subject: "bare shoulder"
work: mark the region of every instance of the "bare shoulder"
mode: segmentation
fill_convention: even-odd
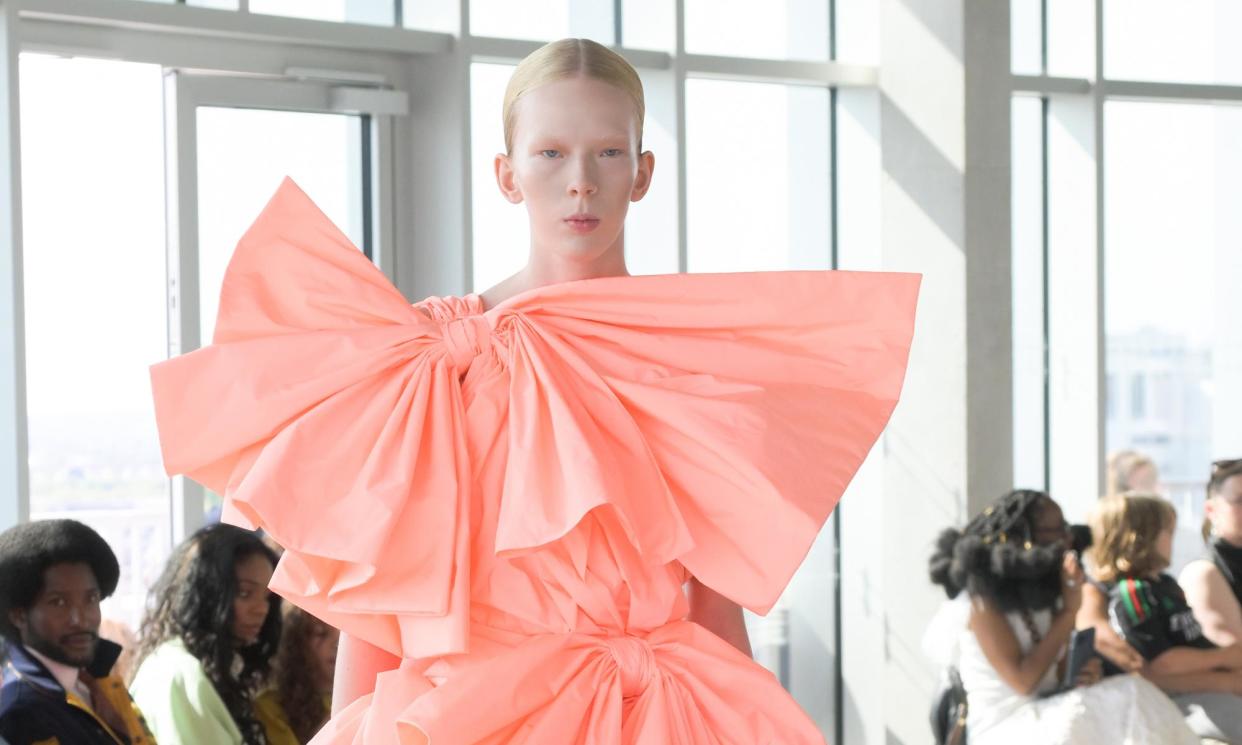
[[[983,598],[971,596],[970,601],[970,610],[969,623],[972,630],[978,630],[982,627],[1001,621],[1007,623],[1005,615],[997,609],[994,605]]]
[[[1182,588],[1189,593],[1205,590],[1216,585],[1227,585],[1224,577],[1216,566],[1209,561],[1202,559],[1196,559],[1187,564],[1179,574],[1178,581]]]
[[[484,309],[490,309],[512,297],[530,289],[524,277],[520,273],[511,276],[484,291],[478,294]]]

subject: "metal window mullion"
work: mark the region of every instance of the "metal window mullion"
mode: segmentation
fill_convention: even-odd
[[[1042,75],[1011,75],[1011,83],[1014,93],[1026,93],[1040,95],[1089,95],[1095,86],[1091,80],[1084,78],[1061,77]]]
[[[1040,67],[1042,76],[1047,76],[1049,68],[1048,61],[1048,0],[1040,0]]]
[[[1168,102],[1207,103],[1222,103],[1235,104],[1242,103],[1242,86],[1237,85],[1145,81],[1114,80],[1105,79],[1100,82],[1101,94],[1105,99],[1115,99],[1119,98]]]
[[[874,88],[878,86],[878,68],[867,65],[856,65],[830,61],[813,61],[778,59],[754,59],[702,54],[684,54],[685,68],[692,76],[784,84]]]
[[[485,288],[474,287],[473,185],[472,120],[472,105],[473,87],[472,64],[475,58],[476,39],[471,35],[470,18],[470,0],[459,0],[459,16],[458,63],[462,66],[458,71],[458,77],[466,87],[466,95],[462,96],[458,119],[465,135],[462,139],[462,148],[458,160],[461,169],[462,203],[462,220],[461,265],[465,288],[474,292],[482,292]]]
[[[449,52],[454,41],[450,34],[378,25],[310,19],[250,12],[248,2],[243,0],[237,12],[175,4],[107,0],[40,0],[36,3],[23,3],[20,9],[22,20],[32,19],[73,26],[88,25],[116,29],[138,29],[145,33],[172,35],[185,39],[220,39],[257,41],[263,44],[291,45],[356,51],[371,54],[389,53],[396,55],[437,54]]]
[[[396,265],[396,227],[397,203],[395,191],[394,164],[395,160],[394,139],[395,122],[392,116],[372,116],[370,132],[365,134],[371,141],[371,191],[372,195],[371,212],[367,217],[372,227],[374,254],[372,258],[392,282],[396,283],[398,275]]]
[[[1105,190],[1105,177],[1104,106],[1106,99],[1104,86],[1099,83],[1104,80],[1104,0],[1094,0],[1095,26],[1094,30],[1095,48],[1094,84],[1092,88],[1093,124],[1095,159],[1096,301],[1097,344],[1096,355],[1097,463],[1104,463],[1106,458],[1107,386],[1106,289],[1105,265],[1106,261]],[[1106,471],[1102,468],[1097,470],[1097,487],[1100,494],[1105,493]]]
[[[1051,342],[1050,338],[1051,318],[1049,310],[1051,299],[1051,284],[1049,279],[1050,253],[1049,226],[1050,222],[1049,203],[1049,124],[1051,113],[1051,102],[1049,97],[1040,97],[1041,106],[1040,156],[1041,160],[1041,258],[1042,332],[1043,462],[1043,490],[1051,490],[1052,457],[1051,436],[1052,418],[1051,397],[1052,393],[1051,362]]]
[[[833,696],[832,717],[833,742],[840,743],[845,741],[845,730],[843,713],[845,704],[844,675],[842,598],[843,582],[842,521],[841,503],[839,502],[832,515],[833,565],[832,601],[833,605],[833,662],[831,671]],[[840,263],[838,189],[840,184],[838,154],[838,109],[839,89],[835,85],[829,89],[829,151],[830,269],[837,270]],[[837,35],[836,0],[828,0],[828,60],[833,63],[837,62]]]
[[[844,684],[842,586],[843,571],[841,502],[838,503],[832,517],[833,557],[833,664],[832,668],[833,684],[833,742],[840,743],[845,741],[844,722]],[[829,88],[830,104],[829,113],[830,227],[830,267],[834,270],[838,269],[840,262],[838,196],[839,180],[838,155],[838,88]],[[831,27],[830,53],[835,54],[835,21]],[[829,17],[836,16],[834,11]]]
[[[3,68],[0,122],[6,146],[0,164],[4,184],[0,188],[0,222],[4,234],[0,238],[0,359],[8,360],[0,368],[0,472],[0,529],[26,521],[30,512],[26,386],[25,322],[23,280],[20,149],[20,45],[17,10],[12,3],[1,3],[0,9],[0,64]]]
[[[675,135],[677,155],[676,169],[677,173],[677,271],[683,273],[688,271],[688,224],[687,162],[686,111],[686,84],[687,78],[685,44],[685,0],[674,0],[674,52],[671,58],[675,120]]]
[[[198,262],[197,101],[192,99],[187,86],[182,85],[182,73],[167,72],[164,81],[166,240],[168,307],[168,330],[169,358],[200,347],[200,317]],[[182,475],[170,481],[170,539],[174,545],[202,526],[204,518],[204,487]]]

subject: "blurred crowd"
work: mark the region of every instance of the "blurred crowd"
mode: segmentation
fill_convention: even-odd
[[[1172,577],[1173,544],[1178,516],[1173,504],[1160,495],[1157,466],[1143,454],[1128,450],[1109,457],[1108,490],[1095,505],[1085,526],[1069,526],[1052,494],[1021,489],[1002,496],[960,528],[948,528],[939,537],[929,565],[931,580],[945,589],[948,599],[929,627],[923,646],[944,668],[943,684],[933,703],[932,726],[938,743],[1003,743],[1157,745],[1210,742],[1242,745],[1242,458],[1211,463],[1207,476],[1201,554]]]
[[[0,634],[3,640],[3,674],[0,689],[0,742],[10,745],[148,745],[155,743],[231,745],[297,745],[308,742],[329,717],[338,631],[293,606],[285,606],[268,588],[280,550],[259,534],[224,524],[213,524],[196,532],[174,549],[152,593],[138,632],[102,619],[101,602],[116,590],[120,573],[116,555],[93,529],[74,520],[49,520],[24,523],[0,534]]]

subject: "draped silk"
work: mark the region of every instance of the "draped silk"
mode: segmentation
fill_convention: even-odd
[[[353,704],[325,728],[315,743],[746,743],[821,743],[816,728],[764,669],[688,620],[683,584],[689,575],[758,614],[772,608],[898,402],[910,344],[919,279],[916,275],[825,271],[612,277],[566,282],[526,291],[485,310],[478,296],[432,297],[412,306],[288,178],[237,246],[225,276],[213,344],[151,368],[164,465],[225,496],[225,520],[266,530],[284,548],[271,589],[345,632],[405,659],[400,669],[379,675],[375,693]]]

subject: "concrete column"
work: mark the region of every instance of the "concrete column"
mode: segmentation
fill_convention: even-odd
[[[879,128],[878,241],[873,250],[847,242],[850,213],[842,203],[842,267],[923,272],[924,284],[905,394],[883,441],[843,502],[845,636],[846,742],[887,745],[928,742],[927,708],[937,673],[919,647],[925,626],[944,596],[926,580],[926,563],[936,532],[965,519],[1012,486],[1012,458],[1009,3],[990,0],[880,0],[880,94],[870,115],[863,98],[843,104],[841,128]],[[842,180],[843,197],[852,183]]]

